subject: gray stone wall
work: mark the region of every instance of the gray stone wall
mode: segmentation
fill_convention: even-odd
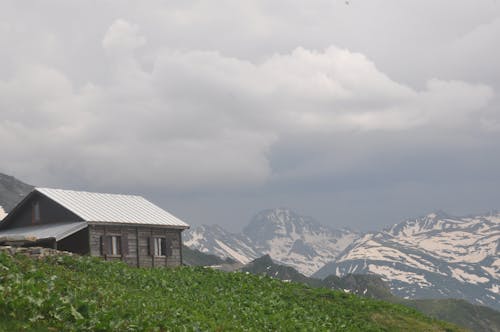
[[[47,256],[66,255],[72,256],[74,254],[70,252],[62,251],[54,249],[42,247],[29,247],[7,246],[0,246],[0,252],[4,252],[10,255],[23,254],[35,258],[39,258]]]

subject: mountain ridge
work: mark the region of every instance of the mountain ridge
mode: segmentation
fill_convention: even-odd
[[[335,229],[321,224],[309,217],[301,216],[287,208],[266,209],[255,215],[241,233],[233,233],[225,231],[222,227],[215,225],[210,226],[204,225],[193,228],[184,233],[184,241],[187,246],[202,252],[215,254],[224,257],[229,257],[245,264],[256,258],[268,254],[281,263],[295,268],[306,275],[310,275],[332,260],[354,240],[359,237],[359,233],[346,229]]]
[[[305,275],[321,278],[331,275],[343,276],[349,274],[376,274],[389,284],[393,293],[402,298],[412,299],[427,298],[453,298],[464,299],[472,303],[500,309],[500,214],[490,213],[478,216],[455,217],[440,210],[417,218],[410,218],[377,232],[349,233],[351,237],[343,238],[342,246],[338,246],[339,240],[336,236],[343,235],[342,231],[336,231],[286,209],[263,210],[254,217],[240,234],[226,232],[220,225],[216,227],[218,233],[223,233],[223,237],[199,231],[196,240],[187,233],[186,245],[195,244],[197,249],[225,257],[241,256],[240,262],[245,264],[258,257],[269,254],[277,263],[293,267]],[[212,241],[214,246],[204,244]]]
[[[470,217],[453,217],[449,215],[432,213],[422,217],[409,219],[378,232],[366,234],[352,243],[339,257],[316,272],[313,276],[320,277],[331,274],[342,275],[352,273],[378,274],[389,283],[394,294],[404,298],[444,298],[449,297],[465,299],[473,303],[486,305],[500,309],[500,260],[499,256],[500,240],[500,214]]]
[[[5,216],[8,213],[16,206],[18,202],[28,194],[34,187],[21,181],[14,177],[6,174],[0,173],[0,220],[2,220]]]

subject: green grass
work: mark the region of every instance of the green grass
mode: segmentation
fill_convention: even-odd
[[[500,312],[484,306],[473,305],[463,300],[455,299],[431,299],[409,300],[401,300],[400,298],[399,303],[412,307],[430,316],[444,320],[453,322],[458,325],[466,327],[474,331],[500,331]]]
[[[104,262],[96,258],[59,256],[35,260],[20,255],[12,257],[0,252],[0,330],[7,331],[202,331],[418,331],[462,331],[452,325],[431,319],[407,307],[363,298],[324,289],[313,289],[301,284],[283,282],[264,277],[241,273],[226,273],[205,268],[147,269],[130,268],[123,264]]]

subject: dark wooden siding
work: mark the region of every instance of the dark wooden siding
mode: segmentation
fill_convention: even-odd
[[[72,252],[82,255],[89,254],[89,242],[88,240],[89,236],[89,232],[88,227],[84,229],[79,231],[57,242],[57,249],[60,250]]]
[[[134,226],[108,225],[89,225],[89,237],[90,255],[102,257],[107,260],[122,260],[131,266],[150,267],[178,266],[182,264],[181,255],[181,230],[163,227]],[[128,240],[128,254],[121,256],[112,256],[103,254],[101,246],[101,238],[105,236],[122,236],[126,235]],[[171,244],[171,250],[170,255],[158,257],[151,254],[150,247],[150,242],[152,237],[163,237],[169,240]]]
[[[43,195],[35,191],[31,196],[26,199],[23,204],[19,206],[6,218],[5,223],[2,222],[1,228],[13,228],[44,224],[67,222],[83,221],[83,219],[57,203]],[[39,203],[40,220],[33,224],[33,204],[37,202]]]

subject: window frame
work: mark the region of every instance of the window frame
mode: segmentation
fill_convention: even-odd
[[[109,255],[112,256],[121,256],[123,251],[122,244],[122,240],[121,236],[115,235],[109,235],[109,248],[110,250]]]
[[[32,204],[32,224],[40,223],[41,219],[40,209],[40,205],[39,201],[34,201]]]
[[[166,238],[164,237],[153,237],[153,256],[156,257],[165,257],[167,256],[166,243]]]
[[[101,255],[107,257],[119,257],[124,255],[123,240],[122,236],[118,235],[102,235],[101,238]]]

